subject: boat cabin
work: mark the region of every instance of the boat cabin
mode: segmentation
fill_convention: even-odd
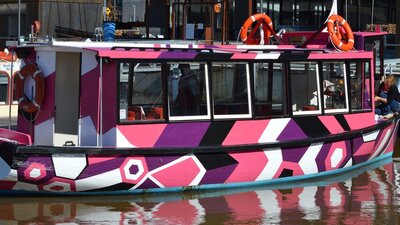
[[[307,48],[296,48],[290,45],[270,46],[217,45],[213,46],[200,45],[158,44],[53,42],[50,46],[46,45],[31,46],[18,48],[17,53],[21,56],[24,65],[35,63],[45,78],[45,93],[42,104],[36,112],[19,112],[17,131],[31,135],[34,145],[112,146],[116,147],[197,146],[200,141],[190,137],[206,130],[210,126],[218,126],[220,130],[231,126],[235,122],[242,122],[251,126],[253,121],[270,122],[275,119],[284,120],[300,118],[310,118],[302,121],[311,121],[316,118],[326,121],[333,117],[339,120],[346,118],[350,122],[348,129],[356,129],[358,120],[363,120],[363,126],[375,124],[373,113],[374,56],[372,51],[359,51],[339,52],[333,49]],[[170,132],[169,138],[161,139],[162,132]],[[321,135],[311,129],[309,135]],[[237,139],[238,144],[247,144],[244,140]],[[337,129],[332,133],[341,133],[343,129]],[[35,81],[30,85],[35,88]]]

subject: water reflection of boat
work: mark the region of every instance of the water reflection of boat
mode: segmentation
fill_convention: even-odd
[[[308,45],[299,47],[285,44],[272,46],[174,44],[68,42],[34,43],[16,48],[16,52],[24,63],[16,79],[16,92],[20,98],[17,131],[0,128],[0,192],[8,194],[38,193],[53,194],[116,194],[179,191],[257,185],[302,180],[345,172],[368,163],[391,157],[397,129],[398,116],[376,121],[373,102],[375,77],[374,52],[364,51],[366,39],[377,41],[383,39],[382,33],[354,34],[356,51],[339,51],[326,43],[322,46]]]
[[[258,187],[254,190],[246,188],[226,189],[219,191],[207,191],[167,194],[157,194],[141,196],[107,196],[85,197],[40,197],[26,198],[6,197],[0,199],[0,222],[15,221],[32,223],[33,222],[51,224],[73,222],[77,223],[116,224],[129,224],[133,223],[142,224],[228,224],[232,223],[255,224],[295,224],[300,221],[309,222],[320,222],[324,224],[350,224],[356,222],[367,224],[380,221],[379,217],[388,217],[392,212],[390,207],[396,207],[393,197],[393,192],[397,189],[394,178],[393,163],[388,159],[339,176],[303,183],[299,182],[280,186],[277,190],[273,185]]]

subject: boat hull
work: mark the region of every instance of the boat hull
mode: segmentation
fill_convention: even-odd
[[[292,142],[288,142],[241,146],[223,146],[212,148],[139,149],[86,148],[39,146],[19,146],[18,144],[5,141],[0,142],[0,193],[15,194],[27,193],[48,194],[115,194],[182,191],[230,187],[236,187],[314,178],[343,172],[373,162],[391,157],[397,132],[397,119],[393,118],[374,127],[327,137],[309,138]]]

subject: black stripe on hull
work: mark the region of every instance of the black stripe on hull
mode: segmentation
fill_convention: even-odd
[[[296,117],[292,119],[294,119],[297,125],[301,127],[301,128],[308,137],[317,137],[330,135],[329,131],[321,121],[318,117]]]
[[[223,142],[228,134],[231,130],[235,122],[236,121],[216,121],[218,122],[213,122],[211,123],[200,144],[200,146],[218,146],[222,145]]]

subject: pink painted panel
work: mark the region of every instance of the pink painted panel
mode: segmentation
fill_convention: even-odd
[[[118,125],[117,128],[125,137],[131,144],[137,147],[153,147],[159,138],[166,127],[166,124],[148,124],[144,125]]]
[[[320,121],[322,122],[329,131],[331,134],[335,134],[342,133],[344,131],[342,127],[335,117],[333,116],[319,116]]]
[[[234,125],[229,133],[225,139],[223,143],[223,145],[235,145],[240,144],[257,143],[264,131],[269,122],[269,120],[258,120],[256,121],[237,121]]]
[[[313,52],[309,55],[308,59],[312,60],[317,59],[357,59],[368,58],[372,58],[372,52],[359,52],[355,53],[351,52],[341,52],[335,51],[333,50],[330,54]]]
[[[115,59],[129,58],[142,59],[154,58],[155,59],[159,57],[159,56],[162,52],[159,51],[155,52],[157,51],[150,52],[152,51],[147,51],[145,52],[137,50],[131,50],[127,51],[123,50],[99,50],[99,56],[102,57],[109,57]],[[140,53],[140,54],[137,53],[141,52]]]
[[[267,164],[268,160],[264,152],[260,151],[261,152],[239,153],[233,153],[229,155],[239,162],[235,169],[230,176],[226,181],[226,183],[237,182],[248,182],[255,181],[256,179],[261,173]]]
[[[16,141],[21,144],[30,145],[32,144],[31,136],[27,134],[15,131],[2,128],[0,128],[0,138],[5,138]]]
[[[354,156],[358,156],[363,155],[371,154],[374,148],[375,143],[374,141],[370,141],[372,142],[363,143],[360,147],[354,154]]]
[[[283,161],[280,166],[280,167],[277,171],[273,177],[274,178],[279,178],[281,174],[282,174],[285,169],[288,170],[292,171],[293,176],[297,176],[304,175],[304,172],[298,163],[295,162]]]
[[[107,157],[101,156],[103,157],[99,157],[93,156],[95,157],[87,157],[88,159],[88,164],[90,165],[106,161],[111,160],[116,158],[118,157]]]
[[[245,54],[237,53],[235,54],[230,58],[233,59],[255,59],[257,55],[255,52],[254,54],[248,53]]]
[[[374,125],[375,123],[374,113],[372,112],[367,112],[369,113],[350,114],[344,115],[345,118],[351,129],[351,130],[360,129],[370,126]]]
[[[163,185],[166,187],[182,186],[186,186],[190,184],[196,177],[199,173],[200,169],[197,165],[192,158],[187,158],[187,159],[172,165],[171,165],[164,169],[160,171],[153,174],[152,177],[153,177]]]

